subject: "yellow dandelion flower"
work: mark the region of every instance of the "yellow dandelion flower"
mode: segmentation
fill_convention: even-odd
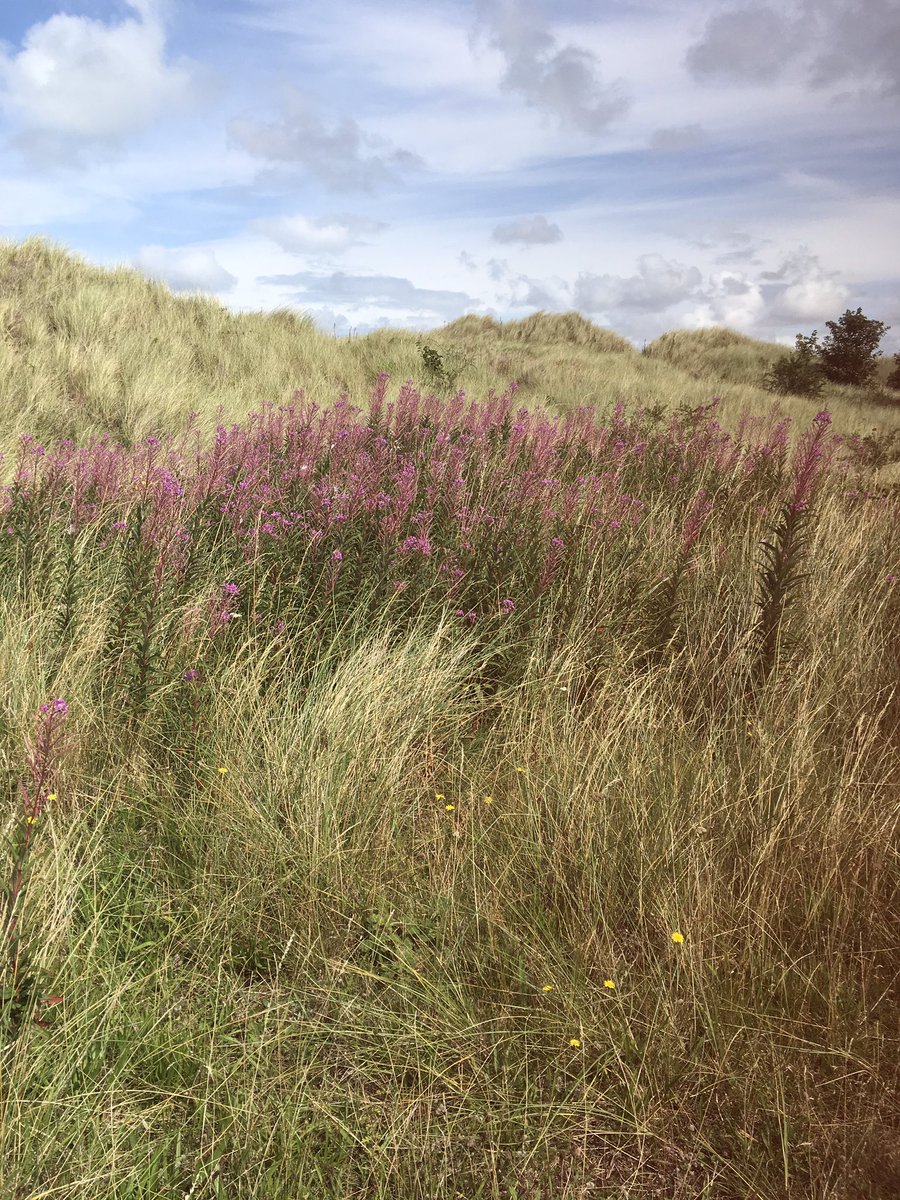
[[[446,796],[442,793],[436,793],[434,798],[438,801],[442,801],[446,800]]]
[[[515,769],[517,773],[524,773],[526,772],[526,768],[521,766],[517,766]]]
[[[33,815],[29,815],[27,818],[27,825],[34,825],[37,821],[37,816]]]
[[[489,795],[485,795],[483,799],[485,804],[489,805],[493,803],[493,797]]]
[[[454,811],[455,807],[453,804],[446,804],[445,807],[445,811],[450,812]]]
[[[682,944],[685,940],[683,934],[677,930],[672,932],[671,936],[671,940],[677,944]]]
[[[221,775],[224,775],[228,773],[228,768],[224,766],[220,766],[218,769],[218,773]]]
[[[615,982],[610,979],[605,980],[603,985],[605,989],[611,990],[615,990],[616,986]]]
[[[57,801],[58,797],[56,793],[50,793],[47,797],[47,801],[50,802]]]
[[[574,1048],[580,1048],[581,1044],[580,1040],[576,1038],[571,1038],[569,1041],[569,1045]]]
[[[549,984],[542,986],[542,992],[547,993],[554,990],[554,986]]]

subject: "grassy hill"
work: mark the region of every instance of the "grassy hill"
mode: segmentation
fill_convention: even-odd
[[[380,371],[389,372],[394,390],[410,378],[427,388],[448,391],[457,386],[476,397],[517,380],[520,402],[564,413],[583,403],[607,410],[620,400],[630,406],[695,407],[721,395],[720,420],[730,428],[745,411],[759,416],[772,410],[772,397],[759,387],[766,368],[785,348],[758,342],[725,329],[671,332],[660,337],[641,354],[624,339],[576,314],[539,314],[508,324],[469,315],[427,335],[391,329],[348,340],[319,332],[309,317],[287,311],[235,315],[209,297],[175,297],[166,287],[126,268],[110,271],[92,266],[39,238],[20,243],[0,243],[0,376],[3,392],[2,448],[8,453],[18,433],[81,439],[107,431],[129,441],[182,428],[193,411],[207,435],[220,415],[226,423],[243,420],[263,401],[287,402],[297,387],[319,404],[330,404],[344,391],[363,404]],[[825,405],[842,433],[862,435],[900,430],[900,410],[873,405],[856,389],[830,387],[820,404],[789,397],[781,406],[802,425]],[[434,348],[448,369],[443,377],[425,371],[421,344]]]
[[[725,330],[666,334],[643,353],[573,313],[502,324],[469,316],[423,338],[391,331],[339,342],[293,314],[233,316],[209,300],[179,299],[128,271],[100,272],[38,241],[0,254],[0,425],[7,449],[0,515],[0,1197],[21,1200],[431,1200],[436,1196],[469,1200],[894,1200],[900,1191],[900,501],[886,466],[898,415],[849,390],[776,408],[754,380],[773,349]],[[869,443],[837,437],[878,425]]]

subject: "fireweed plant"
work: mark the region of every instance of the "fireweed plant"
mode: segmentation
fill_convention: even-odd
[[[582,408],[556,418],[517,405],[516,391],[439,399],[380,376],[365,410],[343,397],[323,410],[299,393],[203,440],[197,427],[133,444],[21,441],[0,500],[0,647],[34,636],[26,675],[0,693],[4,722],[28,688],[78,701],[78,740],[65,749],[66,703],[46,701],[25,756],[10,735],[4,763],[16,813],[3,925],[5,1033],[18,1035],[0,1086],[0,1194],[75,1196],[318,1197],[545,1196],[890,1197],[855,1185],[863,1172],[891,1180],[898,1031],[896,820],[900,591],[896,496],[857,476],[853,446],[834,435],[825,413],[798,431],[779,409],[723,429],[717,402],[676,411]],[[66,749],[65,810],[54,813],[56,910],[43,947],[48,960],[65,944],[56,977],[39,987],[19,939],[28,862]],[[41,1027],[41,997],[64,992],[66,1014]]]
[[[676,630],[679,589],[711,521],[720,540],[744,534],[744,512],[797,514],[825,466],[808,457],[787,462],[787,421],[746,419],[732,436],[715,421],[717,402],[664,419],[641,411],[628,418],[620,404],[604,426],[588,407],[555,421],[513,406],[515,387],[484,402],[424,397],[409,383],[390,404],[382,374],[365,417],[344,397],[328,411],[303,401],[263,408],[243,426],[220,427],[208,449],[196,437],[150,438],[130,451],[105,438],[83,448],[66,441],[48,448],[24,437],[12,481],[0,495],[0,588],[26,589],[39,577],[53,581],[57,639],[62,650],[77,623],[79,597],[112,576],[103,678],[108,700],[138,716],[146,709],[149,689],[180,680],[185,692],[197,693],[195,671],[208,675],[238,641],[265,647],[279,669],[361,606],[400,624],[427,609],[447,609],[509,664],[502,648],[544,620],[551,604],[561,636],[575,625],[589,642],[601,625],[661,662]],[[763,577],[762,660],[769,663],[788,587],[784,564]],[[791,525],[781,556],[797,545],[798,532]],[[216,580],[202,597],[196,594],[196,579]]]

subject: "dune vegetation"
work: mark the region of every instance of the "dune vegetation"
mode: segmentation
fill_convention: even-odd
[[[723,329],[668,333],[642,351],[573,313],[503,323],[471,315],[426,335],[394,330],[337,340],[297,313],[233,314],[207,298],[181,298],[129,271],[94,268],[38,240],[0,246],[0,763],[4,784],[0,968],[0,1197],[322,1200],[572,1200],[586,1198],[886,1200],[900,1193],[900,415],[881,390],[828,387],[816,403],[763,391],[760,378],[783,350]]]

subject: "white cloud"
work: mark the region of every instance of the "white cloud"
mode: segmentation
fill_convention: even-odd
[[[503,305],[513,308],[538,309],[548,311],[561,311],[570,306],[571,287],[558,277],[548,280],[538,279],[516,271],[507,260],[490,258],[485,265],[490,280],[506,289],[497,296]]]
[[[786,256],[775,271],[761,273],[760,280],[764,285],[768,311],[770,318],[811,322],[821,322],[844,305],[849,295],[849,289],[837,279],[837,272],[825,272],[817,256],[804,247]]]
[[[312,272],[299,272],[294,274],[263,277],[259,282],[300,288],[295,297],[301,304],[321,302],[332,305],[341,303],[350,309],[371,306],[440,315],[449,321],[479,302],[465,292],[417,287],[409,279],[395,276],[354,274],[342,272],[323,275]]]
[[[175,291],[228,292],[236,285],[238,279],[222,267],[212,249],[197,247],[169,248],[159,245],[142,246],[133,263],[139,270],[166,283]]]
[[[618,308],[648,313],[660,312],[689,298],[700,285],[702,278],[699,269],[667,260],[658,254],[649,254],[638,257],[638,274],[627,277],[581,273],[574,284],[574,295],[578,307],[589,313],[614,313]]]
[[[900,96],[900,10],[895,0],[866,0],[865,5],[848,5],[845,0],[795,0],[778,8],[752,1],[741,6],[718,12],[708,21],[703,36],[688,49],[686,63],[694,77],[702,81],[718,78],[761,85],[788,75],[799,75],[815,88],[832,88],[856,85],[857,95]]]
[[[312,220],[301,214],[258,219],[250,223],[250,228],[269,238],[287,252],[295,254],[312,253],[340,253],[361,242],[360,233],[375,233],[387,228],[385,223],[358,217],[335,217]]]
[[[723,324],[752,335],[771,338],[779,335],[787,323],[811,327],[833,318],[843,310],[850,294],[848,287],[838,279],[838,272],[826,272],[817,256],[803,246],[783,256],[777,268],[751,276],[745,272],[724,271],[713,273],[698,298],[700,302],[684,315],[683,321],[691,327],[713,324]]]
[[[142,19],[129,18],[113,26],[85,17],[59,13],[29,28],[18,53],[0,49],[0,105],[19,129],[17,143],[30,159],[38,161],[69,156],[80,147],[94,143],[110,146],[151,125],[162,113],[184,108],[200,94],[192,63],[168,64],[165,54],[165,35],[150,3],[136,0],[132,5]]]
[[[630,102],[620,82],[608,86],[600,80],[600,63],[596,53],[570,43],[556,50],[556,39],[544,25],[529,0],[477,0],[478,23],[471,39],[473,47],[481,37],[486,37],[490,46],[502,53],[506,67],[501,83],[505,89],[521,95],[528,104],[554,117],[565,127],[574,127],[590,135],[604,133],[613,121],[628,110]]]
[[[496,226],[492,234],[492,240],[501,243],[516,243],[524,245],[549,244],[561,241],[564,235],[558,225],[550,223],[544,215],[538,215],[533,217],[525,217]]]
[[[708,21],[703,37],[689,49],[686,58],[688,68],[698,80],[726,77],[761,83],[777,78],[803,45],[803,30],[801,24],[783,11],[759,4],[753,4],[746,7],[718,13]]]
[[[723,325],[749,335],[760,332],[759,327],[766,310],[766,303],[759,283],[748,279],[745,275],[722,270],[711,275],[698,303],[683,313],[679,323],[685,328],[699,328],[712,325]]]
[[[234,120],[228,125],[232,140],[253,156],[271,162],[293,164],[304,168],[334,190],[354,190],[369,191],[394,179],[398,170],[423,166],[421,159],[410,151],[391,146],[386,140],[367,133],[349,116],[342,116],[331,129],[315,98],[291,86],[283,90],[284,119],[274,122],[263,122],[247,118]]]

